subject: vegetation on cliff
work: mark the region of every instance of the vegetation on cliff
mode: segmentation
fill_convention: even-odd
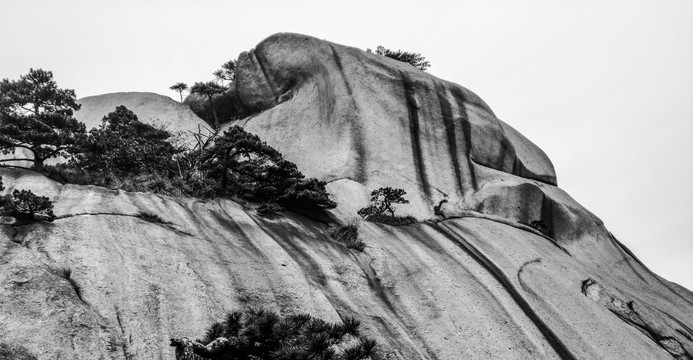
[[[0,197],[0,216],[9,216],[15,218],[19,224],[25,224],[41,220],[52,221],[55,217],[52,211],[53,205],[49,198],[35,195],[31,190],[15,190],[11,193]],[[0,175],[0,192],[5,189]]]
[[[406,195],[406,191],[402,189],[389,187],[381,187],[371,192],[371,205],[361,209],[356,213],[368,221],[384,223],[390,225],[407,225],[416,222],[415,218],[410,216],[400,217],[396,217],[394,211],[393,204],[406,204],[410,202],[402,196]]]
[[[375,51],[375,54],[391,58],[399,61],[408,63],[417,68],[425,72],[430,66],[430,62],[425,59],[426,58],[419,53],[416,53],[399,50],[394,51],[386,48],[382,46],[378,46]],[[370,48],[365,51],[370,53],[374,53]]]
[[[352,318],[345,318],[342,324],[334,324],[306,314],[291,315],[283,317],[271,311],[261,309],[229,313],[223,321],[212,324],[206,332],[203,338],[193,341],[186,338],[178,339],[171,339],[171,346],[176,347],[176,359],[193,359],[195,355],[202,359],[235,359],[239,360],[262,359],[310,359],[333,360],[354,360],[369,359],[375,351],[376,342],[359,334],[360,322]]]
[[[43,168],[44,161],[53,157],[66,155],[66,150],[77,141],[80,136],[85,133],[85,125],[73,118],[73,112],[81,107],[76,102],[74,90],[58,88],[51,72],[40,69],[30,69],[28,74],[20,76],[20,80],[13,80],[3,79],[0,83],[0,152],[6,154],[14,152],[16,148],[23,148],[33,152],[33,158],[24,160],[34,161],[34,168],[39,170]],[[5,159],[0,162],[16,161],[16,159]]]

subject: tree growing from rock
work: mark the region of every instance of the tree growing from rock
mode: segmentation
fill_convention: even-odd
[[[219,121],[216,110],[214,106],[213,99],[215,95],[221,94],[225,92],[225,88],[212,81],[208,82],[196,82],[190,89],[191,93],[199,94],[207,97],[209,104],[213,114],[214,120],[214,128],[219,130]]]
[[[417,68],[425,72],[430,66],[430,62],[425,59],[426,58],[419,53],[416,53],[399,50],[394,51],[386,48],[382,46],[378,46],[376,49],[375,54],[388,57],[396,60],[408,63]],[[372,49],[368,49],[365,51],[372,53]]]
[[[236,74],[237,60],[232,59],[221,65],[221,68],[215,71],[213,75],[222,82],[222,86],[224,81],[231,82],[235,81]]]
[[[23,148],[32,152],[34,159],[18,159],[22,160],[33,160],[35,170],[42,170],[45,160],[56,156],[65,155],[65,151],[76,142],[78,138],[86,132],[84,124],[73,118],[73,113],[81,107],[76,102],[74,90],[58,88],[51,72],[40,69],[30,69],[28,74],[20,76],[20,80],[13,80],[3,79],[0,83],[0,152],[7,154],[12,152],[17,148]],[[5,159],[0,162],[17,160]]]
[[[375,215],[381,215],[388,211],[391,217],[394,217],[394,211],[393,204],[406,204],[410,202],[402,197],[407,193],[403,189],[387,187],[382,187],[371,192],[371,200],[372,204],[367,207],[360,209],[357,213],[362,217],[367,219],[369,217]]]
[[[225,131],[223,135],[215,139],[212,147],[203,151],[200,155],[201,170],[205,171],[209,177],[218,181],[219,192],[247,198],[262,203],[261,210],[278,211],[285,207],[290,208],[316,207],[327,209],[336,207],[336,203],[330,200],[325,188],[326,183],[315,179],[305,179],[304,175],[298,170],[295,164],[283,158],[282,154],[264,142],[257,136],[247,132],[238,126],[234,126]]]
[[[180,97],[180,101],[182,104],[183,100],[182,93],[186,90],[188,89],[188,85],[182,82],[179,82],[168,88],[174,91],[179,92]]]
[[[306,314],[292,315],[282,317],[271,311],[263,310],[251,310],[244,312],[229,313],[223,321],[211,325],[202,339],[192,341],[187,338],[171,339],[171,346],[176,347],[176,360],[201,359],[234,359],[238,360],[269,359],[362,360],[371,358],[375,352],[376,342],[359,334],[359,321],[352,318],[345,318],[342,324],[333,324]]]

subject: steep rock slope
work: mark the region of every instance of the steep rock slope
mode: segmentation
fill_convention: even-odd
[[[229,200],[201,201],[54,183],[30,172],[1,170],[7,190],[30,188],[55,200],[56,222],[16,227],[4,225],[0,240],[0,343],[23,346],[39,358],[172,359],[168,337],[201,336],[204,327],[227,311],[250,306],[266,306],[285,313],[308,312],[333,321],[350,314],[362,320],[365,333],[379,341],[382,359],[593,359],[690,359],[693,352],[693,293],[655,275],[608,232],[602,222],[558,188],[551,163],[543,152],[505,123],[497,119],[485,103],[465,88],[417,71],[413,67],[355,49],[296,34],[275,34],[239,58],[238,80],[231,94],[242,107],[265,110],[239,123],[275,146],[308,175],[331,181],[328,187],[341,206],[331,215],[340,222],[351,221],[372,188],[387,185],[405,188],[411,197],[410,213],[428,221],[400,228],[361,222],[358,230],[367,247],[361,254],[331,240],[324,224],[291,213],[267,219]],[[551,227],[544,234],[525,224],[541,219]],[[164,222],[154,222],[142,213],[159,215]],[[443,199],[442,214],[432,211]]]

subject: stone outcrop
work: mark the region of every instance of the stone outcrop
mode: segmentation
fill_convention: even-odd
[[[507,124],[497,119],[488,106],[470,91],[393,60],[298,34],[276,34],[240,56],[236,87],[227,95],[236,105],[259,113],[237,122],[281,151],[307,175],[329,181],[328,189],[341,206],[330,215],[338,222],[354,221],[356,210],[367,203],[370,190],[382,186],[404,187],[412,203],[397,210],[427,221],[399,228],[363,221],[357,224],[365,250],[359,253],[330,238],[327,224],[290,213],[268,219],[228,199],[205,201],[109,190],[92,186],[61,185],[27,171],[1,169],[6,191],[25,187],[54,200],[56,221],[16,227],[3,225],[0,234],[0,344],[22,346],[38,358],[171,359],[175,356],[168,339],[201,336],[205,327],[228,311],[261,305],[286,314],[306,312],[333,322],[350,315],[362,320],[362,331],[378,341],[380,359],[690,359],[693,352],[693,293],[654,274],[605,228],[601,221],[557,187],[556,176],[547,155]],[[540,220],[546,227],[531,226]]]

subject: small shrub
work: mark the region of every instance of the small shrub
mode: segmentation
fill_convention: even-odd
[[[152,223],[163,224],[168,224],[168,222],[164,220],[156,214],[151,213],[147,212],[140,212],[135,216],[145,221]]]
[[[365,243],[364,243],[358,239],[358,227],[355,223],[351,223],[344,226],[339,227],[330,232],[330,235],[336,240],[344,244],[348,248],[357,250],[361,252],[365,249]]]
[[[50,222],[54,220],[55,216],[52,211],[53,205],[48,197],[34,195],[32,191],[28,190],[14,190],[12,195],[7,195],[0,197],[0,215],[4,215],[14,217],[19,223],[29,223],[39,221],[46,221]]]
[[[378,46],[376,49],[375,54],[387,57],[403,62],[408,63],[413,66],[425,72],[430,66],[430,62],[425,59],[426,58],[419,53],[416,53],[399,50],[395,51],[388,49],[382,46]],[[372,53],[372,49],[367,49],[366,52]]]
[[[393,216],[382,214],[376,214],[368,217],[367,220],[373,222],[381,223],[393,226],[401,226],[413,224],[417,222],[417,221],[414,217],[410,216],[398,217],[400,216]]]
[[[273,202],[264,202],[259,205],[256,210],[259,214],[264,215],[271,215],[285,210],[285,208],[278,204]]]
[[[306,314],[291,315],[283,317],[271,311],[261,309],[229,313],[223,321],[211,325],[201,340],[191,341],[186,338],[178,339],[171,339],[171,346],[176,346],[176,354],[193,353],[203,359],[289,359],[355,360],[370,359],[375,353],[376,342],[360,335],[358,329],[360,323],[352,318],[346,318],[343,324],[334,324]]]

